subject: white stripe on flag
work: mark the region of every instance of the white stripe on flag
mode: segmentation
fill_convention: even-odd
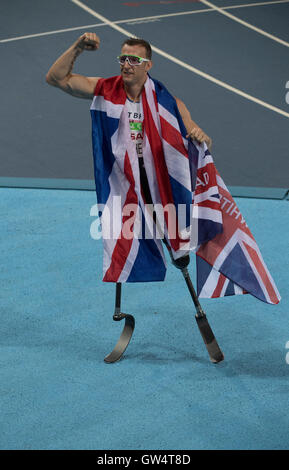
[[[107,113],[107,116],[114,118],[119,119],[122,111],[123,109],[123,105],[117,104],[115,104],[109,101],[105,100],[103,96],[99,95],[100,96],[95,96],[92,101],[90,109],[93,110],[105,112]]]
[[[223,220],[222,219],[222,215],[221,211],[220,211],[213,209],[199,206],[194,204],[193,206],[192,217],[194,219],[202,219],[209,220],[222,224]]]
[[[238,228],[232,236],[219,255],[216,259],[214,265],[215,270],[219,270],[221,266],[227,257],[233,249],[237,244],[241,247],[243,252],[261,287],[267,300],[271,303],[270,297],[263,281],[260,275],[257,270],[255,265],[245,247],[243,242],[247,243],[257,254],[262,265],[271,283],[275,290],[277,298],[279,294],[274,282],[265,264],[260,251],[254,239],[253,239],[247,234]]]
[[[211,298],[217,285],[219,280],[220,274],[219,272],[212,268],[210,273],[206,281],[203,286],[199,295],[200,298]]]
[[[126,199],[126,196],[129,189],[129,183],[121,171],[117,162],[115,162],[109,177],[110,193],[106,205],[106,209],[108,212],[105,217],[102,217],[101,224],[102,222],[103,244],[104,249],[103,256],[103,274],[105,274],[111,263],[111,256],[121,232],[122,225],[121,220],[122,207]],[[116,209],[117,197],[120,198],[121,213],[119,214],[115,214]],[[118,225],[118,215],[119,215],[119,219],[120,223]],[[106,233],[109,237],[104,238]]]
[[[243,239],[251,246],[255,249],[256,249],[256,244],[252,238],[250,237],[244,232],[238,228],[235,232],[224,247],[218,256],[215,260],[214,265],[215,270],[219,270],[221,266],[227,257],[231,252],[236,245],[240,243]]]
[[[203,202],[207,200],[214,201],[212,202],[220,203],[220,200],[216,197],[212,197],[214,196],[218,194],[219,194],[217,186],[212,186],[207,190],[199,194],[195,195],[194,199],[194,203],[198,203]]]
[[[161,139],[162,139],[162,135],[161,130],[159,115],[158,115],[155,103],[154,96],[153,92],[155,92],[155,88],[154,83],[152,79],[148,78],[145,83],[145,87],[146,95],[148,103],[156,128]]]
[[[165,107],[160,104],[158,104],[159,114],[164,119],[173,127],[177,130],[176,131],[180,133],[180,136],[182,139],[185,149],[188,150],[188,139],[184,138],[181,133],[179,125],[177,118],[168,111]]]
[[[248,262],[258,281],[266,298],[269,304],[270,303],[271,303],[270,295],[269,294],[261,276],[258,271],[256,267],[256,266],[247,250],[245,245],[241,242],[241,247],[242,245],[243,252]],[[260,253],[256,253],[260,260],[263,265],[264,270],[267,272],[264,262]],[[256,252],[257,250],[253,247]]]
[[[198,169],[204,168],[207,164],[212,163],[213,163],[213,159],[211,155],[205,155],[205,153],[206,152],[202,151],[202,155],[199,154],[198,161]],[[196,145],[196,143],[194,140],[194,144]]]
[[[223,180],[220,176],[220,175],[217,174],[217,182],[218,186],[222,188],[227,192],[229,192],[228,189]]]
[[[158,104],[159,112],[160,116],[162,116],[165,120],[169,122],[173,128],[174,127],[180,134],[180,130],[178,122],[175,116],[170,113],[167,109],[160,104]]]
[[[118,279],[118,282],[126,282],[130,274],[137,256],[139,248],[139,241],[137,238],[133,238],[131,248],[127,257],[126,262],[120,275]]]
[[[243,293],[243,289],[237,285],[238,284],[233,283],[234,289],[234,294],[237,295],[242,295]]]
[[[192,192],[191,182],[189,162],[188,158],[187,158],[170,145],[168,142],[163,139],[163,146],[165,154],[165,159],[167,166],[169,175],[171,176],[188,190]]]
[[[225,293],[229,283],[229,279],[227,277],[224,282],[224,284],[221,290],[220,297],[224,297],[225,295]]]

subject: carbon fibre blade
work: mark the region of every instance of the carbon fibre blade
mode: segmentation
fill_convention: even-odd
[[[134,330],[135,324],[135,320],[132,315],[121,313],[115,316],[114,315],[114,320],[119,321],[125,318],[125,324],[123,330],[119,339],[112,352],[105,357],[104,360],[107,363],[113,363],[119,360],[125,351],[131,339]]]
[[[212,330],[207,319],[206,315],[201,306],[190,277],[189,274],[188,269],[185,267],[181,269],[188,288],[195,306],[197,313],[195,317],[201,334],[210,357],[211,362],[216,363],[220,362],[224,359],[224,355],[219,346]]]
[[[210,357],[211,362],[218,363],[224,360],[224,355],[219,346],[205,314],[201,316],[196,315],[195,318],[201,334]]]

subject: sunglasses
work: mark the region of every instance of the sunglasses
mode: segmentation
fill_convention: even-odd
[[[145,59],[141,57],[134,55],[121,55],[117,57],[118,61],[121,65],[124,65],[127,60],[130,66],[137,66],[142,64],[144,62],[148,62],[149,60],[150,59]]]

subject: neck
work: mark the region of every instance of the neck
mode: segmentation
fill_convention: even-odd
[[[143,83],[139,84],[140,83],[134,84],[130,84],[132,85],[126,84],[124,82],[124,87],[126,94],[130,100],[135,101],[133,102],[139,101],[146,79],[145,79]]]

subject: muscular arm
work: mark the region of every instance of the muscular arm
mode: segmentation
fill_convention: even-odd
[[[179,111],[183,120],[185,126],[188,133],[186,137],[188,138],[195,139],[201,143],[205,141],[210,151],[212,146],[212,141],[210,137],[192,120],[190,113],[184,103],[179,99],[175,97]]]
[[[57,87],[73,96],[81,98],[92,99],[94,94],[94,89],[100,77],[87,77],[78,74],[72,73],[73,66],[76,59],[84,50],[90,50],[92,51],[98,49],[99,45],[99,38],[93,33],[85,33],[65,52],[59,57],[49,70],[46,76],[46,81],[51,85]]]

